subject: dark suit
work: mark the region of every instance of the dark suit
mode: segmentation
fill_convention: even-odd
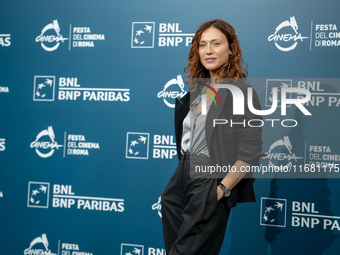
[[[241,89],[245,98],[245,110],[244,115],[233,115],[233,98],[231,92],[226,89],[219,89],[218,93],[222,102],[222,107],[218,102],[216,107],[213,103],[208,112],[206,122],[206,139],[208,148],[212,162],[221,166],[233,165],[237,159],[253,165],[258,165],[259,159],[261,155],[262,143],[262,128],[250,127],[247,124],[248,120],[253,119],[262,119],[262,117],[254,114],[249,111],[247,104],[247,88],[250,87],[239,79],[234,85]],[[175,114],[175,130],[177,150],[179,161],[182,157],[181,150],[182,127],[183,121],[189,110],[190,101],[192,101],[197,97],[198,93],[187,93],[180,101],[176,99]],[[254,179],[250,173],[234,187],[230,196],[226,202],[228,207],[233,207],[239,202],[255,202],[253,186]],[[256,109],[260,110],[261,108],[257,94],[253,90],[253,104]],[[213,119],[224,119],[228,120],[228,124],[222,125],[217,125],[213,128]],[[237,124],[230,127],[230,119],[234,122],[242,122],[245,118],[246,128],[241,125]],[[253,122],[252,125],[258,125]]]
[[[180,100],[176,100],[175,115],[175,133],[179,164],[162,194],[162,218],[165,247],[167,255],[218,255],[222,245],[231,208],[239,202],[255,202],[253,187],[253,179],[251,175],[241,180],[233,189],[230,197],[217,202],[217,178],[191,178],[190,170],[192,165],[206,165],[217,164],[221,166],[233,165],[238,159],[256,166],[261,155],[261,128],[244,127],[240,125],[219,125],[213,128],[212,124],[214,119],[225,119],[229,121],[242,122],[244,118],[246,123],[251,119],[259,119],[262,118],[253,114],[245,106],[245,114],[241,116],[233,116],[232,95],[227,89],[221,89],[217,92],[221,98],[223,107],[219,104],[212,104],[207,114],[205,131],[208,150],[211,157],[192,155],[187,155],[182,156],[181,151],[182,128],[184,118],[188,114],[190,102],[196,98],[199,93],[189,93]],[[247,85],[240,81],[236,84],[246,96]],[[260,110],[260,104],[257,96],[254,92],[254,107]]]

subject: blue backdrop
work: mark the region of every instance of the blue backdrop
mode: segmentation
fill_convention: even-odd
[[[257,91],[264,109],[270,108],[272,87],[298,87],[308,89],[313,97],[305,106],[312,116],[306,116],[294,105],[287,107],[287,116],[282,116],[279,109],[265,119],[263,130],[263,151],[269,155],[260,162],[266,166],[295,166],[297,174],[289,177],[284,173],[256,174],[255,190],[257,203],[237,205],[232,211],[221,254],[338,254],[340,247],[340,203],[339,173],[340,150],[338,137],[340,94],[339,88],[340,44],[340,19],[338,12],[340,5],[338,1],[253,1],[249,0],[207,1],[105,1],[74,0],[70,1],[4,1],[0,2],[0,106],[1,111],[0,140],[0,254],[44,254],[73,255],[98,254],[131,255],[165,255],[161,222],[161,207],[159,199],[177,164],[173,123],[173,106],[175,99],[188,91],[183,70],[186,65],[192,38],[199,25],[205,21],[217,18],[223,19],[233,25],[243,46],[244,58],[249,67],[250,82]],[[289,127],[285,119],[294,119],[297,123],[296,127]],[[300,178],[299,171],[308,174]]]

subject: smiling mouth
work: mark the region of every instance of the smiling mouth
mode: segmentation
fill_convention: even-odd
[[[208,58],[204,60],[209,63],[215,61],[213,60],[217,60],[214,58]]]

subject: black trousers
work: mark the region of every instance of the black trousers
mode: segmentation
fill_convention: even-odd
[[[184,155],[163,193],[161,197],[162,207],[162,218],[166,255],[218,255],[222,245],[231,208],[227,208],[223,199],[217,203],[217,179],[207,178],[190,178],[190,167],[193,163],[204,164],[209,164],[208,158],[203,156],[192,156]]]

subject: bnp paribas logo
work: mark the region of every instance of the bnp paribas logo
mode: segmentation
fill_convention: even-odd
[[[121,250],[120,255],[144,255],[144,246],[142,245],[132,244],[122,243],[121,246]]]
[[[155,22],[133,22],[132,24],[132,28],[131,47],[134,48],[154,48],[154,44],[155,26]]]
[[[260,225],[276,227],[286,227],[286,219],[287,205],[287,201],[286,199],[261,197],[261,201],[260,224]]]
[[[149,138],[150,134],[148,133],[128,132],[127,131],[126,148],[126,158],[143,159],[148,159],[149,155]]]
[[[33,97],[33,101],[54,101],[55,93],[55,76],[46,76],[36,75],[38,76],[34,76],[34,80]]]
[[[49,188],[50,184],[46,182],[29,182],[28,187],[27,207],[46,208],[50,207],[49,206]]]

